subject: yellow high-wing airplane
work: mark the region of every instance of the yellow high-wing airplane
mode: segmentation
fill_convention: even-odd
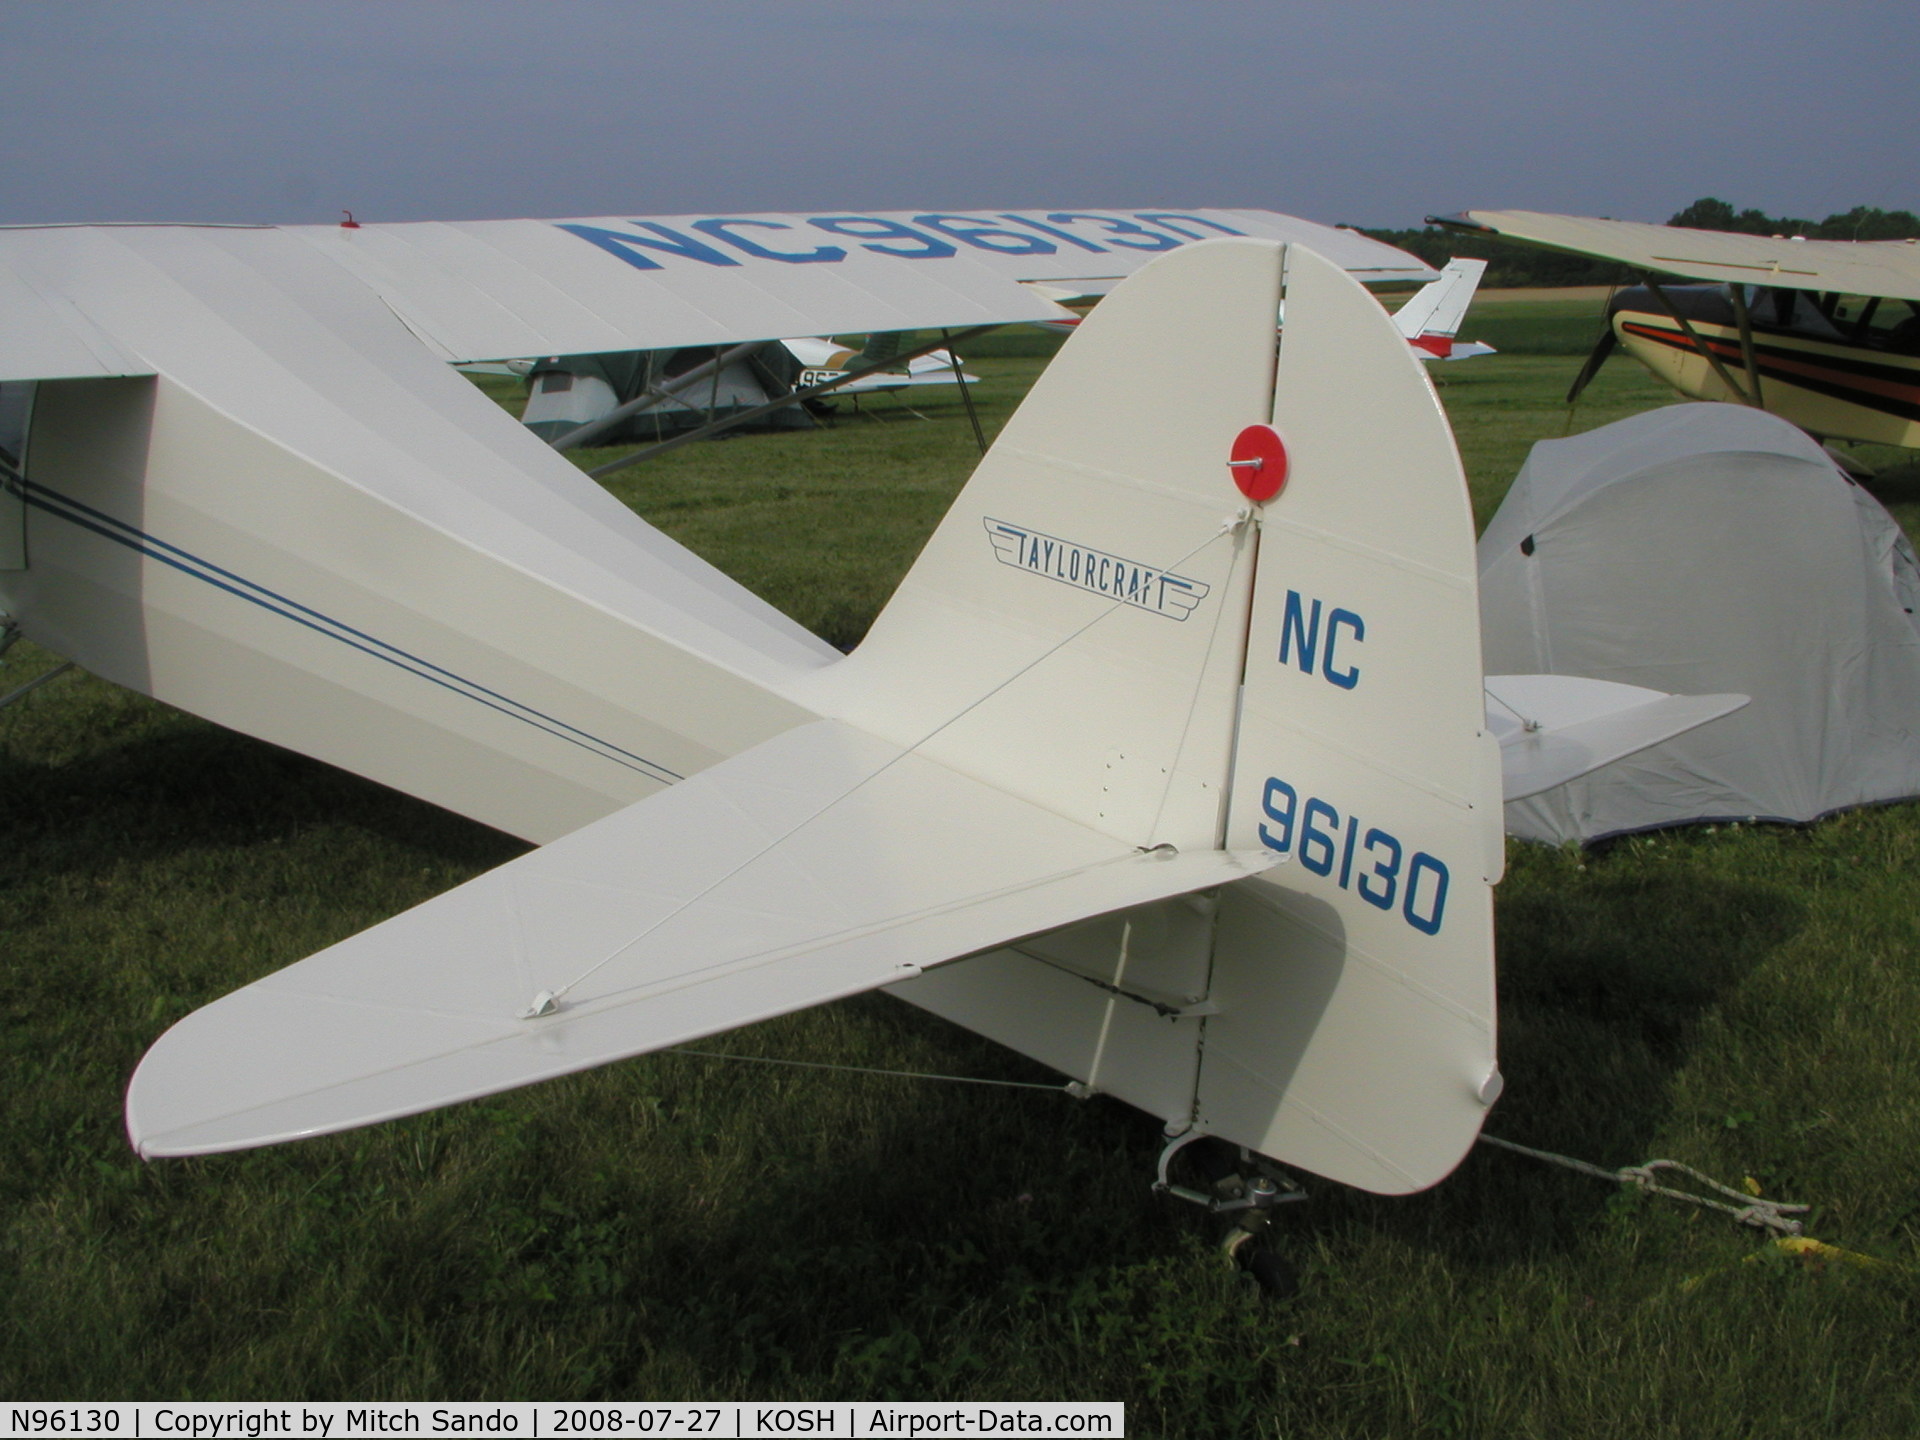
[[[1853,242],[1742,234],[1523,211],[1472,210],[1428,222],[1619,262],[1642,274],[1642,284],[1617,293],[1608,306],[1608,326],[1568,394],[1574,400],[1616,346],[1622,346],[1657,376],[1694,399],[1738,401],[1767,409],[1819,436],[1920,448],[1920,241]],[[1700,283],[1672,285],[1669,276]]]

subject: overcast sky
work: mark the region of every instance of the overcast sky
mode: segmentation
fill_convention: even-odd
[[[1812,218],[1860,204],[1920,210],[1920,5],[1911,0],[1607,0],[1603,3],[1143,3],[1139,0],[804,0],[803,4],[729,0],[0,0],[0,131],[6,151],[0,222],[128,220],[327,221],[344,207],[375,220],[842,209],[1255,205],[1337,223],[1400,226],[1464,207],[1520,207],[1659,220],[1701,195]]]

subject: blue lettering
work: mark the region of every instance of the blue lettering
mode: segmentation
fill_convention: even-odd
[[[1289,589],[1286,596],[1278,660],[1283,666],[1289,663],[1290,648],[1297,644],[1299,657],[1298,666],[1304,673],[1312,674],[1318,642],[1322,605],[1321,600],[1313,599],[1310,622],[1302,613],[1303,598],[1297,591]]]
[[[1365,635],[1364,621],[1355,613],[1345,609],[1337,608],[1331,611],[1328,618],[1321,672],[1325,679],[1339,688],[1351,690],[1358,684],[1359,672],[1357,664],[1342,672],[1334,669],[1334,656],[1337,629],[1344,624],[1351,630],[1356,643],[1363,642]]]
[[[1078,221],[1091,221],[1105,227],[1105,238],[1109,244],[1140,250],[1163,251],[1178,248],[1181,242],[1164,234],[1150,230],[1134,222],[1111,216],[1080,212],[1052,212],[1045,218],[1057,225],[1068,225]]]
[[[1066,231],[1014,213],[1006,212],[1000,217],[1014,223],[1026,226],[1085,250],[1102,254],[1109,253],[1105,247],[1073,235]]]
[[[1339,815],[1333,806],[1318,798],[1308,798],[1303,814],[1303,824],[1298,856],[1301,865],[1312,873],[1324,877],[1331,874],[1336,848],[1332,833],[1339,829]],[[1315,825],[1318,819],[1324,819],[1331,830],[1324,830]]]
[[[655,222],[637,220],[630,223],[651,231],[661,238],[651,239],[644,236],[587,225],[562,223],[558,227],[588,241],[636,268],[650,270],[663,268],[657,262],[641,253],[637,247],[643,247],[717,266],[737,266],[740,262],[694,239]]]
[[[1344,840],[1340,813],[1328,800],[1309,796],[1303,800],[1296,788],[1275,776],[1265,782],[1261,799],[1262,821],[1256,828],[1260,843],[1281,854],[1294,853],[1304,870],[1320,878],[1333,879],[1338,860],[1337,886],[1356,889],[1363,900],[1381,911],[1392,913],[1398,897],[1401,916],[1409,926],[1429,936],[1440,933],[1451,879],[1446,864],[1426,852],[1415,852],[1401,884],[1404,851],[1401,840],[1380,827],[1367,827],[1353,815],[1346,816]],[[1355,881],[1356,858],[1363,867]]]
[[[1414,855],[1408,874],[1408,882],[1402,913],[1407,923],[1423,933],[1434,936],[1441,928],[1450,875],[1443,863],[1423,851]],[[1435,884],[1430,911],[1425,917],[1416,912],[1422,873],[1434,876]]]
[[[1342,853],[1340,874],[1338,883],[1341,889],[1348,888],[1351,875],[1358,829],[1357,819],[1350,813],[1347,818],[1346,837]]]
[[[1263,822],[1258,828],[1259,838],[1267,847],[1283,854],[1291,847],[1294,819],[1298,801],[1297,793],[1292,786],[1276,778],[1268,778],[1263,795],[1262,808],[1268,818],[1281,828],[1281,835],[1275,836]],[[1285,797],[1285,810],[1276,805],[1276,797]]]
[[[1165,229],[1195,240],[1211,237],[1182,229],[1175,221],[1184,221],[1196,225],[1206,226],[1222,234],[1238,236],[1244,233],[1213,221],[1192,215],[1168,212],[1136,212],[1138,219],[1156,224]]]
[[[1384,858],[1376,858],[1372,874],[1361,874],[1357,888],[1361,897],[1381,910],[1390,910],[1393,905],[1403,852],[1400,842],[1392,835],[1376,827],[1368,830],[1362,847],[1372,856],[1378,846],[1387,851]],[[1371,888],[1369,882],[1376,879],[1384,882],[1384,888],[1377,892]]]
[[[848,236],[866,241],[861,248],[877,253],[906,258],[947,258],[957,253],[954,247],[898,222],[875,217],[849,216],[813,217],[809,223],[828,232]],[[918,248],[904,249],[894,245],[869,242],[892,239],[909,243]],[[861,230],[858,226],[874,227]]]
[[[1037,237],[995,227],[976,217],[954,214],[933,213],[915,215],[915,223],[977,248],[1010,255],[1055,254],[1055,247]],[[1011,243],[996,243],[994,238]]]
[[[731,245],[754,257],[792,263],[837,262],[846,258],[846,250],[835,246],[823,246],[808,252],[782,252],[769,249],[748,238],[731,233],[731,227],[750,227],[774,230],[788,230],[794,228],[781,222],[734,218],[710,218],[693,222],[693,228]]]

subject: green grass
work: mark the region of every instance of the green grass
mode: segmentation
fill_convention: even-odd
[[[1891,1266],[1803,1265],[1723,1220],[1484,1148],[1429,1193],[1391,1201],[1321,1183],[1279,1225],[1306,1284],[1290,1305],[1264,1304],[1219,1263],[1205,1223],[1147,1194],[1158,1126],[1113,1101],[656,1056],[398,1124],[261,1152],[142,1166],[126,1149],[118,1112],[126,1075],[159,1030],[199,1004],[522,851],[499,834],[77,675],[0,713],[0,1078],[0,1396],[35,1397],[1124,1398],[1136,1436],[1899,1436],[1920,1430],[1914,1371],[1920,1347],[1920,905],[1920,806],[1868,809],[1809,828],[1706,828],[1624,842],[1599,855],[1515,845],[1499,898],[1503,1066],[1510,1082],[1491,1131],[1614,1166],[1667,1155],[1815,1206],[1810,1233]],[[749,437],[689,448],[613,480],[615,491],[671,533],[840,644],[855,641],[974,461],[973,437],[951,399],[919,404],[925,423],[881,400],[826,434]],[[725,1036],[734,1051],[944,1073],[1047,1078],[1021,1058],[877,995]],[[1483,521],[1533,439],[1564,433],[1570,359],[1508,355],[1439,369]],[[1632,366],[1611,365],[1570,420],[1580,430],[1668,398]],[[981,355],[981,405],[995,427],[1037,370],[1034,358]],[[1920,474],[1907,468],[1882,487],[1912,526]],[[51,661],[21,645],[0,672],[11,685]]]
[[[1592,348],[1604,328],[1605,302],[1596,299],[1504,301],[1493,295],[1476,298],[1461,329],[1461,338],[1485,342],[1504,355],[1550,355],[1584,357]]]

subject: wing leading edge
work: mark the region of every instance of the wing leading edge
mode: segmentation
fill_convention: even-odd
[[[847,725],[827,720],[800,727],[207,1006],[174,1026],[149,1052],[131,1081],[126,1112],[133,1145],[146,1157],[227,1151],[351,1128],[574,1072],[907,978],[933,965],[1087,917],[1228,882],[1262,870],[1277,857],[1212,850],[1144,852]]]

